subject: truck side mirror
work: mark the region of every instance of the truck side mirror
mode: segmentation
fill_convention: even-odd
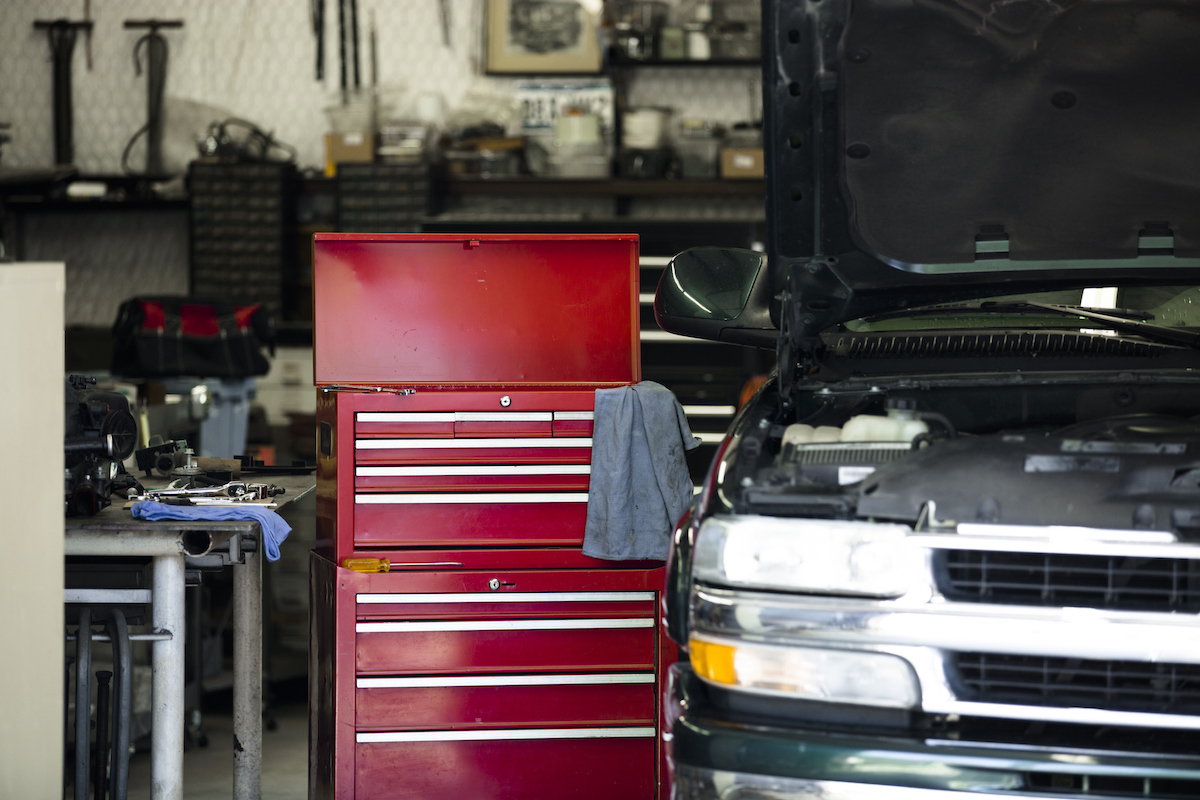
[[[771,348],[775,346],[778,333],[770,318],[769,307],[770,300],[769,277],[764,254],[756,251],[730,248],[700,247],[687,250],[674,257],[665,270],[658,286],[654,306],[655,318],[661,329],[677,334],[724,342]]]

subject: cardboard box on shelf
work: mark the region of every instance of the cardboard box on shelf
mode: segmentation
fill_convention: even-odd
[[[330,177],[336,176],[338,163],[368,163],[374,161],[374,135],[365,133],[330,133],[325,135],[325,176]]]
[[[724,148],[721,152],[720,174],[722,179],[760,179],[764,177],[764,158],[762,148]]]

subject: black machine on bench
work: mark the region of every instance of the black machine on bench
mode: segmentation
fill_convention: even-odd
[[[65,403],[65,509],[67,516],[92,516],[108,505],[113,491],[141,487],[134,477],[125,472],[122,462],[132,454],[137,443],[137,422],[130,410],[128,399],[119,393],[94,389],[95,379],[72,374],[66,382]]]

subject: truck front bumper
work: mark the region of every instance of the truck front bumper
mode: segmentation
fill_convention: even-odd
[[[764,724],[730,722],[704,698],[705,693],[688,668],[682,664],[667,717],[676,717],[670,741],[674,800],[801,800],[1024,800],[1097,800],[1121,797],[1200,797],[1200,757],[1096,750],[1057,749],[1024,745],[925,739],[914,733],[830,732],[817,725],[805,728],[803,720]]]
[[[964,793],[958,791],[847,782],[788,778],[775,776],[702,769],[681,765],[676,768],[672,799],[677,800],[773,800],[966,800]],[[980,793],[970,792],[969,800],[1015,800],[1019,798],[1043,798],[1047,795]]]

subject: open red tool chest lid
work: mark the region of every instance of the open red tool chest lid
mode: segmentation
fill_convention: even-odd
[[[353,234],[319,233],[314,236],[314,372],[316,385],[515,385],[626,384],[640,380],[638,301],[638,239],[636,235],[480,234]]]

